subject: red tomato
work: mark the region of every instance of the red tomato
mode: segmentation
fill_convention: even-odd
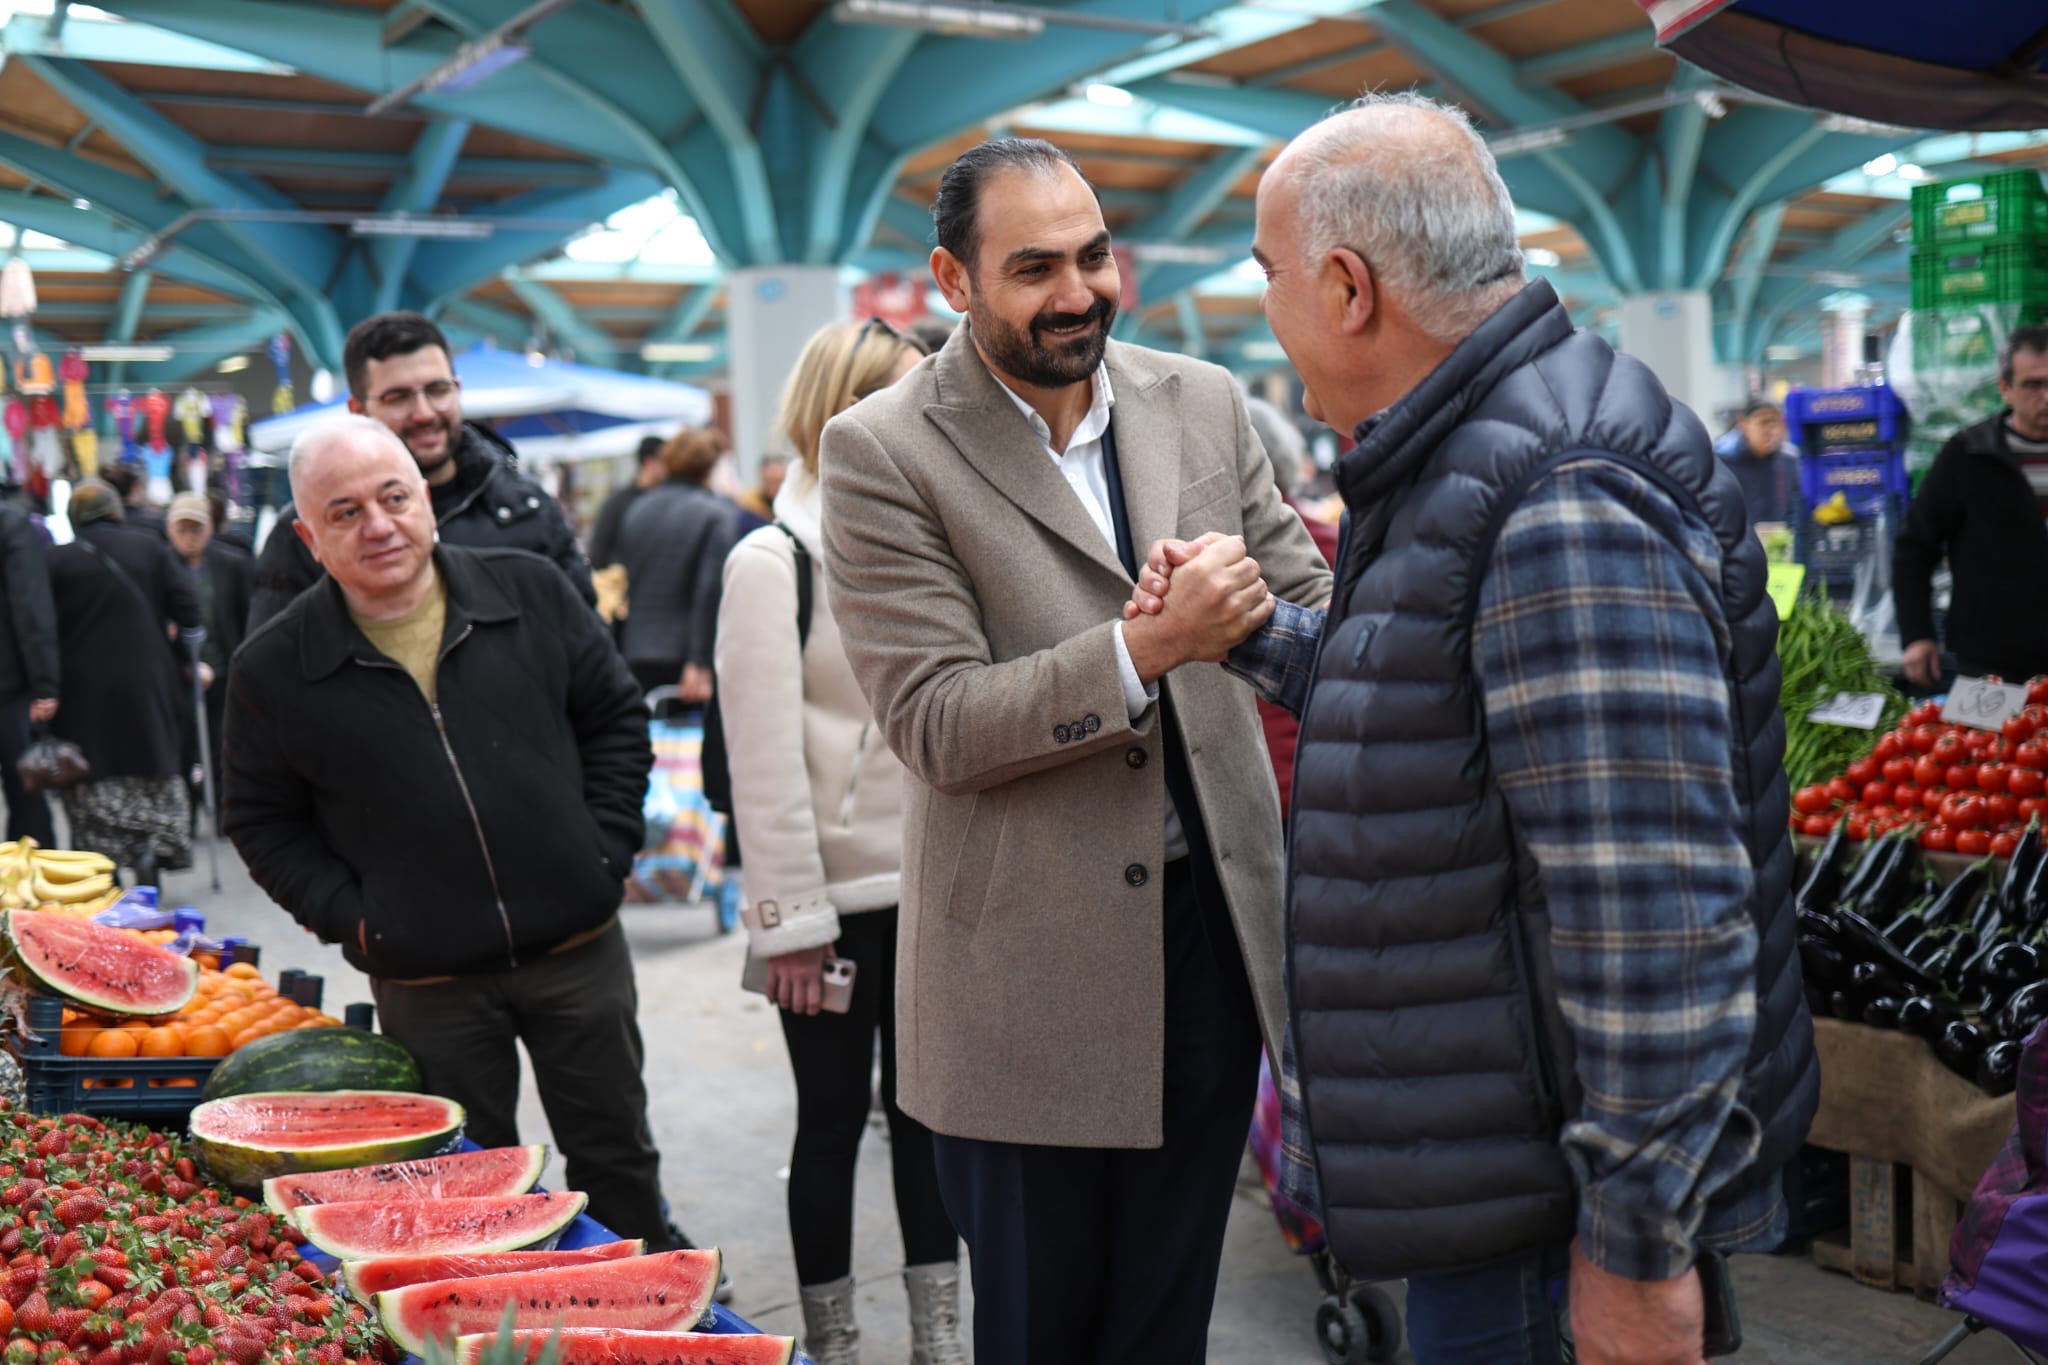
[[[2026,743],[2032,736],[2036,728],[2024,718],[2024,713],[2004,720],[2002,727],[2002,734],[2008,741],[2016,745]]]
[[[1964,734],[1959,731],[1951,729],[1941,735],[1931,751],[1946,763],[1960,763],[1969,750]]]
[[[2037,796],[2023,798],[2018,801],[2018,817],[2022,822],[2030,821],[2039,816],[2048,816],[2048,798]]]
[[[1894,805],[1882,805],[1870,809],[1869,814],[1873,822],[1886,822],[1897,823],[1902,817],[1902,812]]]
[[[1847,817],[1846,834],[1851,841],[1865,841],[1869,836],[1873,823],[1865,814],[1853,813]]]
[[[1832,803],[1825,784],[1815,784],[1801,789],[1793,796],[1792,803],[1795,812],[1802,816],[1816,814],[1827,810]]]
[[[1880,779],[1893,784],[1913,782],[1915,774],[1915,759],[1895,757],[1885,760],[1880,766]]]
[[[1968,789],[1977,787],[1978,765],[1959,764],[1946,767],[1944,780],[1946,785],[1954,789]]]
[[[2048,766],[2048,746],[2031,740],[2016,747],[2009,758],[2015,766],[2039,769]]]
[[[1984,799],[1989,815],[1989,823],[1995,826],[2003,826],[2017,818],[2018,808],[2018,799],[2002,792],[1988,794]]]
[[[1891,803],[1893,787],[1880,781],[1873,781],[1864,785],[1861,792],[1861,800],[1868,807],[1880,807]]]
[[[2007,765],[1996,761],[1990,761],[1980,765],[1977,772],[1976,785],[1978,789],[1988,793],[2000,793],[2007,790],[2007,778],[2010,771]]]
[[[2029,704],[2022,710],[2020,718],[2028,723],[2036,732],[2048,727],[2048,705]]]
[[[1938,785],[1923,788],[1921,794],[1921,808],[1930,813],[1936,812],[1944,799],[1950,794],[1947,787]]]
[[[2017,798],[2040,797],[2048,786],[2048,778],[2040,770],[2022,766],[2012,766],[2007,773],[2007,790]]]
[[[1929,753],[1917,759],[1914,766],[1913,781],[1918,785],[1923,787],[1943,785],[1948,766]]]
[[[1964,735],[1965,747],[1973,754],[1982,754],[2003,737],[1986,731],[1972,729]]]
[[[1860,787],[1880,779],[1881,766],[1878,760],[1874,756],[1861,759],[1849,765],[1844,774],[1851,783]]]
[[[1932,751],[1943,737],[1945,728],[1936,724],[1924,724],[1914,727],[1908,739],[1914,751],[1925,754]]]
[[[1992,836],[1982,829],[1965,829],[1957,832],[1955,836],[1955,852],[1964,856],[1979,857],[1990,851]]]
[[[1929,702],[1914,708],[1908,713],[1903,722],[1903,726],[1915,727],[1937,723],[1940,716],[1940,705]]]
[[[1934,824],[1923,829],[1919,836],[1919,843],[1924,849],[1937,852],[1954,852],[1956,835],[1952,829],[1940,824]]]
[[[1845,778],[1837,777],[1828,781],[1827,790],[1830,800],[1845,803],[1850,803],[1858,800],[1859,790]]]
[[[2027,683],[2027,704],[2048,704],[2048,675],[2037,675]]]
[[[1895,785],[1891,803],[1908,815],[1919,807],[1922,799],[1923,789],[1909,782]]]
[[[1889,732],[1878,740],[1872,755],[1881,762],[1897,758],[1905,747],[1904,741],[1897,732]]]
[[[1990,851],[1996,856],[2002,858],[2011,858],[2018,848],[2019,836],[2010,833],[2001,833],[1991,839]]]
[[[1974,793],[1954,792],[1945,797],[1941,802],[1938,813],[1939,822],[1959,830],[1981,828],[1989,822],[1990,815],[1985,798]]]
[[[1825,836],[1832,832],[1839,817],[1833,814],[1819,814],[1806,817],[1801,831],[1808,836]]]

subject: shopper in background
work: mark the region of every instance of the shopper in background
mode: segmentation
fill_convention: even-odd
[[[199,659],[207,722],[208,755],[217,776],[220,771],[222,733],[229,664],[246,635],[253,588],[253,562],[247,554],[221,543],[214,534],[214,511],[203,494],[187,493],[174,496],[166,515],[166,534],[198,596],[205,633]],[[194,732],[186,755],[189,766],[199,761]]]
[[[658,485],[667,475],[661,454],[666,441],[657,435],[642,438],[637,451],[634,479],[606,496],[593,522],[589,542],[589,563],[595,571],[617,564],[619,535],[625,515],[640,494]]]
[[[1250,1122],[1262,1028],[1277,1042],[1282,1018],[1279,813],[1249,690],[1214,669],[1173,671],[1190,659],[1217,657],[1271,611],[1259,566],[1280,592],[1319,602],[1330,578],[1298,518],[1282,505],[1231,376],[1215,366],[1109,340],[1121,285],[1097,196],[1068,156],[1041,140],[997,139],[968,150],[942,175],[932,273],[950,305],[970,315],[937,357],[828,424],[820,453],[829,594],[855,674],[907,776],[897,1032],[900,1104],[932,1129],[945,1205],[970,1248],[977,1362],[1198,1361],[1203,1356],[1233,1184]],[[1194,611],[1120,625],[1142,545],[1180,528],[1215,531],[1190,586],[1231,613],[1222,627]]]
[[[712,692],[713,649],[724,561],[734,542],[733,506],[706,489],[705,482],[727,447],[724,435],[712,427],[683,429],[662,448],[665,479],[636,498],[622,520],[616,558],[627,570],[628,611],[621,637],[621,652],[644,690],[676,685],[685,704],[708,702]]]
[[[1704,1345],[1703,1249],[1766,1250],[1785,1234],[1780,1168],[1797,1155],[1818,1101],[1818,1070],[1795,950],[1774,612],[1739,488],[1696,419],[1640,364],[1577,329],[1547,282],[1525,283],[1511,201],[1484,142],[1457,108],[1409,94],[1367,97],[1295,139],[1261,178],[1254,254],[1268,275],[1263,311],[1306,385],[1308,413],[1359,440],[1337,463],[1350,514],[1337,615],[1280,607],[1231,661],[1304,718],[1295,800],[1288,946],[1299,1105],[1291,1107],[1289,1194],[1319,1199],[1333,1255],[1364,1279],[1406,1278],[1409,1339],[1418,1365],[1552,1365],[1560,1358],[1550,1282],[1566,1275],[1577,1360],[1587,1365],[1698,1365]],[[1157,570],[1183,551],[1154,546],[1141,597],[1165,585]]]
[[[808,1352],[819,1365],[854,1365],[858,1339],[851,1268],[855,1169],[867,1118],[877,1034],[881,1049],[881,1103],[886,1117],[911,1316],[914,1365],[965,1365],[958,1341],[958,1242],[936,1184],[930,1130],[903,1113],[896,1101],[895,983],[903,774],[860,693],[823,588],[818,440],[828,419],[907,375],[924,352],[877,321],[828,326],[809,341],[784,391],[777,425],[798,453],[799,463],[775,497],[774,522],[742,538],[726,561],[717,639],[719,691],[732,773],[734,815],[746,838],[749,952],[767,965],[767,994],[777,1004],[799,1096],[787,1197]],[[824,963],[830,956],[856,965],[850,1005],[844,1013],[821,1011]],[[808,578],[808,628],[800,622],[799,573]]]
[[[663,1213],[657,1153],[648,1127],[634,970],[617,906],[642,833],[642,801],[652,760],[642,699],[601,624],[558,570],[525,553],[437,544],[430,493],[415,460],[386,426],[365,417],[337,417],[313,425],[294,443],[290,471],[295,502],[321,514],[294,524],[327,576],[248,639],[230,678],[224,825],[256,881],[281,907],[370,976],[382,1028],[415,1054],[428,1090],[459,1100],[467,1111],[466,1135],[484,1147],[518,1144],[519,1042],[524,1043],[570,1187],[588,1193],[590,1215],[622,1237],[647,1239],[650,1251],[687,1244]]]
[[[60,640],[62,679],[53,733],[78,745],[91,767],[90,779],[62,791],[72,847],[97,851],[134,870],[137,884],[156,884],[158,871],[190,866],[191,820],[183,754],[191,714],[189,673],[203,644],[200,604],[189,575],[163,537],[123,525],[124,508],[112,486],[90,478],[74,487],[68,509],[75,540],[47,552]]]
[[[411,452],[428,485],[438,535],[450,544],[530,550],[554,561],[586,604],[595,604],[588,563],[559,503],[544,487],[517,471],[513,448],[496,434],[463,419],[460,388],[445,337],[432,321],[417,313],[394,312],[375,315],[352,328],[343,347],[349,411],[377,419],[398,435]],[[259,554],[251,627],[262,624],[320,578],[320,568],[297,535],[272,533]],[[278,527],[290,526],[295,511],[290,506],[279,510]]]
[[[58,714],[60,669],[59,630],[49,582],[44,543],[29,515],[11,503],[0,502],[0,594],[7,606],[0,614],[0,794],[7,806],[6,839],[32,838],[45,847],[56,843],[51,814],[43,793],[28,793],[20,783],[16,762],[30,740],[31,726],[48,723]]]
[[[735,520],[736,536],[743,537],[775,520],[774,502],[787,477],[788,461],[783,455],[771,453],[763,457],[755,487],[742,491],[735,500],[738,511]]]
[[[1907,678],[1922,688],[1934,689],[1944,680],[1943,643],[1960,674],[2020,681],[2048,671],[2048,529],[2042,518],[2048,507],[2048,325],[2015,327],[1998,354],[1998,382],[2004,410],[1956,434],[1943,446],[1912,499],[1894,549],[1894,591]],[[1954,582],[1944,638],[1936,640],[1931,585],[1935,569],[1946,559]]]
[[[166,531],[166,520],[163,513],[150,503],[148,496],[148,482],[139,466],[121,462],[110,462],[101,469],[99,477],[117,492],[123,507],[123,520],[127,528],[161,536]]]
[[[1745,410],[1734,427],[1715,442],[1714,451],[1736,475],[1752,527],[1766,523],[1792,524],[1800,516],[1800,479],[1797,447],[1787,441],[1787,427],[1781,408],[1770,402],[1756,402]]]

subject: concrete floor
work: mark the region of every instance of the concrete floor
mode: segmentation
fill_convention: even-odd
[[[624,913],[636,960],[654,1132],[664,1154],[664,1181],[680,1224],[700,1243],[723,1246],[738,1295],[732,1307],[765,1330],[800,1333],[782,1192],[795,1103],[779,1029],[766,1003],[739,990],[743,940],[718,935],[708,908],[639,906]],[[1761,1365],[1910,1365],[1957,1322],[1954,1315],[1905,1295],[1873,1290],[1815,1268],[1802,1257],[1743,1257],[1735,1267],[1747,1344],[1739,1359]],[[1313,1332],[1320,1292],[1308,1264],[1285,1250],[1255,1175],[1240,1180],[1210,1334],[1210,1359],[1221,1365],[1315,1365],[1322,1357]],[[230,847],[222,846],[220,893],[210,891],[202,848],[197,870],[165,877],[166,898],[204,909],[212,932],[244,934],[262,944],[265,974],[293,966],[324,975],[328,1009],[370,997],[363,978],[284,915],[250,882]],[[908,1359],[900,1249],[890,1197],[885,1131],[876,1125],[862,1148],[854,1262],[868,1363]],[[1960,1365],[2016,1359],[2006,1343],[1979,1336],[1948,1358]],[[528,1084],[521,1105],[524,1140],[545,1140],[548,1127]],[[549,1176],[559,1186],[559,1162]]]

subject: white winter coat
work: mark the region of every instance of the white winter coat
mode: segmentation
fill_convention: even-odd
[[[816,482],[797,465],[774,502],[775,517],[797,535],[810,553],[813,584],[811,624],[799,667],[795,555],[787,535],[772,526],[757,529],[737,543],[726,562],[715,644],[715,669],[732,773],[733,805],[744,851],[745,886],[751,903],[776,902],[781,926],[749,929],[751,955],[767,957],[832,943],[839,934],[839,916],[898,904],[903,769],[876,726],[843,649],[825,588],[820,533],[821,498]]]

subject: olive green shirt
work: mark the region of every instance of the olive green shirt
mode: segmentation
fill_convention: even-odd
[[[380,652],[404,668],[430,703],[436,701],[436,673],[446,614],[446,587],[437,573],[433,586],[417,607],[403,616],[387,620],[368,619],[351,611],[350,615],[359,629]]]

